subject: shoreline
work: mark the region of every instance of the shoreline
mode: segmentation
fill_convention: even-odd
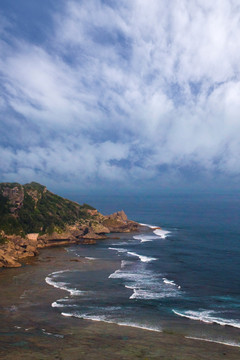
[[[1,270],[0,275],[0,285],[3,290],[0,299],[0,316],[1,326],[0,349],[0,359],[8,360],[13,359],[76,359],[112,359],[114,353],[114,359],[164,359],[169,360],[174,359],[183,360],[206,359],[217,360],[224,359],[239,360],[239,348],[227,345],[187,338],[180,334],[163,332],[157,332],[124,325],[62,316],[51,307],[52,302],[63,296],[64,291],[48,285],[45,281],[46,276],[52,272],[79,268],[80,271],[88,271],[105,266],[100,263],[83,258],[75,258],[63,248],[42,249],[38,257],[31,259],[31,264],[15,269]]]

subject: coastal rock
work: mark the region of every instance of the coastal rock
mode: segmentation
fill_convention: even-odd
[[[91,239],[89,240],[101,240],[106,238],[106,236],[104,235],[99,235],[94,232],[91,227],[87,228],[86,227],[85,233],[82,237],[83,239],[87,240]]]
[[[111,219],[115,219],[122,222],[127,222],[128,220],[127,216],[123,210],[116,212],[110,215],[109,218]]]
[[[92,230],[93,230],[94,233],[99,234],[110,233],[110,231],[107,227],[100,223],[91,223],[90,225]]]
[[[105,216],[103,221],[103,225],[107,227],[110,231],[115,233],[118,232],[127,232],[138,231],[139,227],[139,224],[133,221],[128,220],[127,216],[123,210],[122,211],[116,212],[108,216]]]
[[[7,253],[2,250],[0,250],[0,267],[20,267],[21,265],[15,258],[11,256]]]
[[[31,234],[27,234],[26,236],[28,240],[32,241],[37,242],[37,241],[39,234],[40,233],[29,233]]]

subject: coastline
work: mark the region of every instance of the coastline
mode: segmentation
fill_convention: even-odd
[[[1,292],[0,305],[1,335],[0,340],[0,359],[8,360],[13,359],[82,359],[86,358],[91,359],[151,359],[174,359],[183,360],[205,359],[218,360],[226,358],[232,360],[239,359],[239,348],[220,344],[190,339],[178,334],[162,332],[158,332],[97,321],[79,319],[61,316],[51,306],[52,302],[63,296],[64,291],[48,285],[45,281],[46,276],[52,272],[77,268],[81,271],[89,271],[105,265],[87,259],[74,257],[63,248],[42,249],[39,256],[31,259],[30,264],[14,269],[0,270],[0,287],[5,290]]]

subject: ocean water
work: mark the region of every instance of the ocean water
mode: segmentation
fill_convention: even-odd
[[[145,328],[151,330],[181,333],[185,336],[224,343],[235,346],[240,346],[240,207],[240,197],[236,195],[203,195],[199,196],[169,195],[155,197],[88,197],[74,200],[90,203],[105,214],[124,209],[129,218],[144,224],[140,232],[128,234],[115,234],[93,246],[72,246],[66,250],[77,256],[86,258],[96,264],[103,264],[97,270],[79,271],[76,265],[75,271],[62,271],[50,274],[46,279],[47,283],[63,290],[63,296],[51,305],[60,315],[114,323]]]

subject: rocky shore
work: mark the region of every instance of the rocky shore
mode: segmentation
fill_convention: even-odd
[[[106,239],[106,234],[113,233],[119,233],[135,231],[139,230],[139,224],[133,221],[128,220],[127,216],[123,210],[107,216],[102,215],[96,210],[87,210],[92,219],[84,222],[86,223],[81,225],[78,221],[73,225],[67,225],[65,231],[59,232],[53,232],[50,236],[50,234],[29,233],[24,237],[13,235],[6,235],[3,231],[2,235],[5,239],[4,244],[0,245],[0,267],[20,267],[22,262],[26,261],[30,257],[38,255],[40,249],[48,247],[63,246],[74,244],[95,244],[96,241]]]

